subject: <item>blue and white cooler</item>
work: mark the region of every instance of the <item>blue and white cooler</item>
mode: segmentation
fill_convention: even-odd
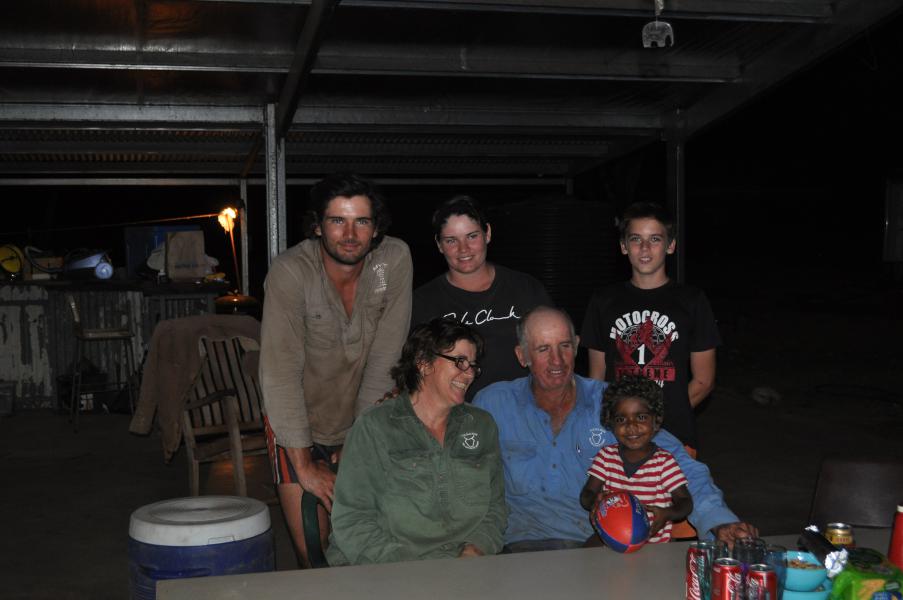
[[[270,571],[274,570],[274,545],[268,508],[264,503],[251,498],[231,496],[202,496],[167,500],[144,506],[133,512],[130,520],[128,548],[131,596],[133,600],[155,600],[156,582],[160,580]]]

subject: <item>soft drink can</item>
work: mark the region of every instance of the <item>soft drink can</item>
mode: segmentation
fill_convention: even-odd
[[[741,600],[743,591],[742,570],[740,561],[730,558],[719,558],[714,561],[712,570],[711,585],[711,596],[712,600]]]
[[[778,600],[778,581],[777,574],[772,566],[765,564],[754,564],[750,566],[746,583],[746,600]]]
[[[825,533],[825,538],[834,545],[838,547],[851,547],[855,546],[852,528],[848,523],[829,523],[826,528]]]
[[[689,547],[687,553],[686,576],[686,600],[711,600],[711,572],[715,546],[714,542],[692,542]]]

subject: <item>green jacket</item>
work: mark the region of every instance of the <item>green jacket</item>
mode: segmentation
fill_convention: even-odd
[[[326,558],[331,565],[375,563],[435,558],[457,557],[465,543],[472,543],[486,554],[495,554],[501,550],[507,518],[497,427],[489,413],[467,404],[454,407],[450,413],[444,446],[440,446],[414,413],[408,394],[402,394],[375,407],[358,417],[347,438],[336,483],[332,519],[332,532]]]

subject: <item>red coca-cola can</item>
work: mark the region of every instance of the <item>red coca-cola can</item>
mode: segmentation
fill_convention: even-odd
[[[746,583],[746,600],[778,600],[778,581],[777,574],[772,566],[765,564],[754,564],[749,567]]]
[[[711,585],[711,596],[712,600],[742,600],[743,584],[742,569],[740,561],[730,558],[719,558],[714,561],[712,570]]]
[[[714,557],[715,544],[711,542],[694,542],[688,547],[686,569],[686,600],[710,600],[712,562]]]

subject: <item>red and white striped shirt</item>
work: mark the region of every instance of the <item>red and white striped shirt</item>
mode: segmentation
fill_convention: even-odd
[[[659,448],[643,463],[631,478],[626,475],[623,461],[618,450],[618,444],[602,447],[595,457],[587,474],[603,481],[605,491],[627,491],[636,496],[644,505],[662,507],[672,506],[671,492],[688,483],[685,476],[671,453],[663,449]],[[665,526],[654,536],[649,539],[650,543],[668,542],[671,538],[672,522],[666,522]],[[651,522],[653,515],[647,510],[647,515]]]

